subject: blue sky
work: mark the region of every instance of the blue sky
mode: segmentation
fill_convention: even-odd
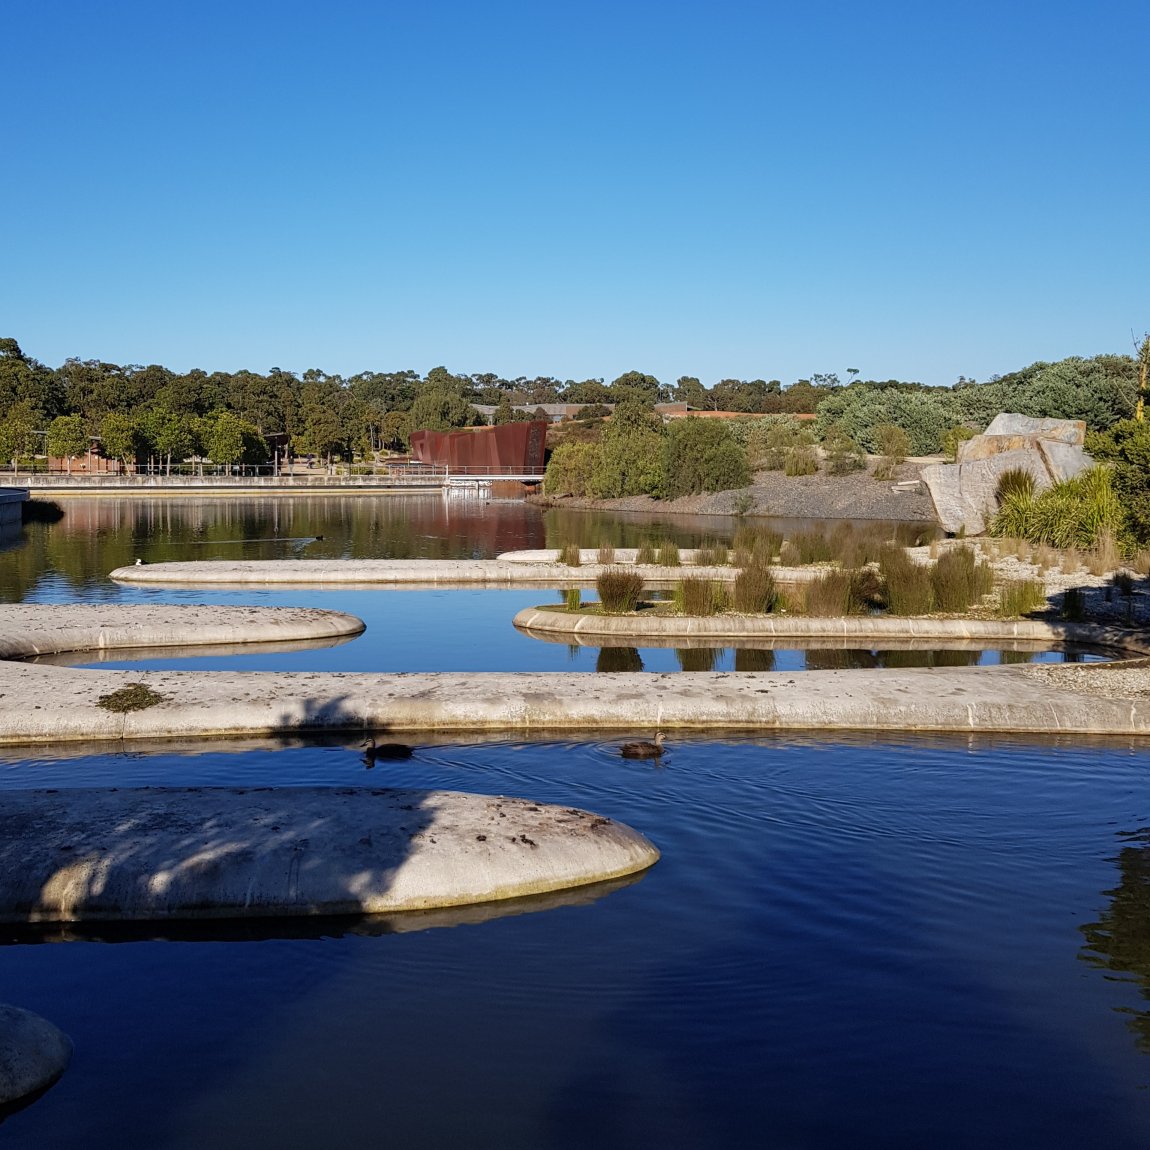
[[[0,109],[6,157],[1,185],[0,332],[53,366],[69,356],[185,368],[352,372],[406,368],[608,379],[633,368],[660,376],[796,378],[826,371],[950,383],[960,374],[981,378],[1041,359],[1131,350],[1131,333],[1149,329],[1150,100],[1144,74],[1150,7],[1143,2],[849,3],[548,2],[136,2],[59,0],[4,6]]]

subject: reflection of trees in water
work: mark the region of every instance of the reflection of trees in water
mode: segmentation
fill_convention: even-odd
[[[1082,925],[1080,929],[1086,940],[1079,957],[1090,965],[1112,972],[1129,974],[1133,978],[1122,980],[1138,982],[1143,999],[1150,1001],[1150,829],[1129,832],[1120,832],[1120,837],[1130,844],[1122,847],[1116,859],[1120,874],[1119,887],[1103,892],[1111,900],[1097,922]],[[1129,1023],[1140,1050],[1150,1054],[1150,1011],[1121,1007],[1118,1012],[1131,1015]]]
[[[631,647],[605,647],[600,649],[596,664],[596,672],[638,672],[643,670],[643,664],[638,650]]]
[[[735,671],[756,672],[766,672],[775,670],[775,652],[771,649],[736,648],[734,655],[734,667]]]
[[[705,672],[714,670],[722,653],[722,649],[710,648],[690,648],[686,649],[676,649],[675,654],[681,670],[685,672]]]
[[[536,508],[522,503],[486,503],[477,499],[448,499],[433,493],[424,495],[291,496],[258,498],[136,497],[67,500],[64,518],[55,524],[29,523],[11,548],[0,554],[0,599],[19,602],[49,572],[94,594],[118,595],[104,580],[108,570],[132,564],[137,556],[150,563],[168,560],[319,558],[487,558],[507,550],[542,547],[544,534],[542,517]]]

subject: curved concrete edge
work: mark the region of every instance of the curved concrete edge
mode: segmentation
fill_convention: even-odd
[[[449,792],[344,788],[204,788],[10,791],[3,796],[5,835],[0,847],[0,923],[38,923],[381,914],[488,903],[597,883],[640,872],[657,862],[660,853],[644,836],[625,825],[587,811],[511,798]]]
[[[0,606],[0,659],[19,659],[81,651],[104,651],[123,648],[232,647],[238,644],[281,644],[295,642],[334,641],[355,636],[366,630],[363,621],[349,614],[308,608],[159,605],[21,604]]]
[[[7,1106],[49,1087],[61,1076],[67,1067],[73,1051],[72,1041],[51,1022],[28,1010],[0,1003],[0,1106]]]
[[[575,568],[554,562],[532,562],[502,559],[488,560],[331,560],[297,559],[254,561],[215,561],[167,562],[117,568],[108,574],[114,582],[155,587],[273,585],[365,587],[378,586],[464,586],[482,584],[497,586],[592,586],[600,574],[614,566],[589,562]],[[650,585],[668,585],[687,577],[733,582],[740,570],[732,566],[711,567],[646,565],[636,568]],[[821,577],[830,567],[772,567],[776,581],[782,584],[802,584]]]
[[[528,607],[516,614],[512,623],[523,632],[587,637],[594,636],[637,639],[653,638],[794,639],[857,638],[860,642],[905,640],[909,641],[1078,643],[1140,654],[1150,653],[1150,639],[1142,631],[1087,623],[1050,623],[1039,620],[868,616],[846,617],[817,617],[782,615],[748,616],[722,615],[702,617],[674,616],[615,616]]]

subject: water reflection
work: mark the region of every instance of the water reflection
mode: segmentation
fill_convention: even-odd
[[[1150,828],[1118,833],[1128,845],[1122,847],[1114,860],[1120,873],[1118,887],[1102,892],[1111,901],[1098,921],[1079,927],[1086,940],[1079,957],[1092,966],[1116,973],[1128,974],[1137,985],[1143,999],[1150,1001]],[[1136,1010],[1129,1007],[1116,1007],[1116,1011],[1129,1015],[1129,1025],[1139,1049],[1150,1054],[1150,1009]]]
[[[600,649],[596,662],[596,671],[609,673],[618,672],[641,672],[644,668],[643,662],[637,649],[632,647],[605,647]]]

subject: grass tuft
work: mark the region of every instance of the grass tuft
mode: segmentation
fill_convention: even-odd
[[[733,604],[736,611],[749,614],[768,613],[775,609],[778,597],[776,582],[770,569],[764,565],[747,566],[739,572],[734,582],[733,593]]]
[[[643,591],[643,578],[639,573],[621,568],[609,568],[598,576],[596,584],[602,611],[607,614],[619,614],[633,612],[637,606]]]
[[[1005,581],[999,588],[999,615],[1005,618],[1013,618],[1030,614],[1046,606],[1046,596],[1044,586],[1040,580],[1026,579]]]
[[[561,564],[573,567],[581,566],[581,550],[577,543],[567,543],[560,549],[557,561]]]
[[[672,541],[662,541],[659,546],[657,556],[657,565],[668,567],[678,567],[682,564],[679,546]]]

